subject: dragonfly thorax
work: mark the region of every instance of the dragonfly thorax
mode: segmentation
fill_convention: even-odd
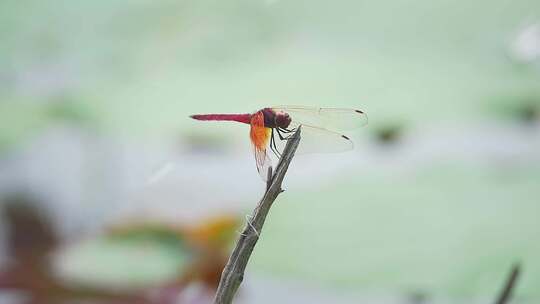
[[[289,126],[291,122],[291,118],[288,113],[284,112],[281,111],[277,112],[272,109],[268,108],[266,108],[262,110],[262,111],[264,115],[264,119],[265,127],[272,128],[278,128],[287,129]]]

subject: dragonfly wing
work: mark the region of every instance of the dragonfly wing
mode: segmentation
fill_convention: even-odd
[[[369,122],[366,114],[360,110],[344,108],[324,108],[295,106],[279,106],[271,108],[275,111],[280,111],[288,113],[295,125],[306,125],[318,127],[325,129],[340,130],[351,130],[363,127]]]
[[[257,169],[261,178],[265,181],[267,180],[267,176],[268,168],[271,166],[272,162],[268,154],[267,148],[269,144],[270,138],[272,133],[272,129],[265,127],[264,122],[264,114],[260,111],[252,115],[251,121],[250,138],[253,146]]]
[[[355,147],[353,143],[348,137],[337,132],[309,125],[302,125],[301,138],[300,143],[295,154],[327,153],[332,153],[343,152],[351,150]],[[285,135],[283,140],[279,138],[279,134],[275,130],[274,135],[274,140],[277,146],[277,150],[282,151],[287,141]]]
[[[263,181],[267,181],[268,177],[268,169],[272,166],[272,162],[266,150],[267,149],[262,150],[255,147],[254,148],[255,155],[257,170],[258,172]]]

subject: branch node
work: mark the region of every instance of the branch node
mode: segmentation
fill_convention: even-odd
[[[258,239],[260,237],[259,233],[255,227],[253,225],[251,220],[254,218],[250,215],[246,215],[246,219],[247,223],[253,230],[257,236]]]

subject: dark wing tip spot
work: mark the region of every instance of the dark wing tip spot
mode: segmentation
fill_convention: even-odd
[[[350,138],[344,135],[341,135],[341,137],[347,140],[350,140]]]
[[[364,112],[360,110],[355,110],[357,113],[364,114]]]

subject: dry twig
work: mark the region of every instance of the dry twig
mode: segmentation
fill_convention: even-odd
[[[231,304],[235,294],[243,279],[245,269],[254,247],[258,240],[264,224],[267,215],[273,203],[279,194],[283,192],[281,185],[290,163],[299,144],[300,140],[300,127],[288,141],[276,169],[273,175],[271,167],[268,172],[268,178],[266,191],[263,197],[253,212],[240,236],[230,257],[223,271],[213,304]]]
[[[515,263],[517,264],[514,264],[506,282],[503,289],[502,289],[500,294],[497,299],[496,304],[503,304],[508,303],[512,295],[512,292],[516,284],[516,282],[520,272],[520,263]]]

